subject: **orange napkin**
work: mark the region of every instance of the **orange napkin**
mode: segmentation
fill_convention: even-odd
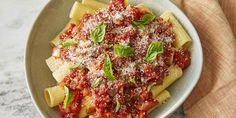
[[[193,91],[184,104],[184,111],[187,118],[236,118],[236,41],[234,36],[236,36],[236,0],[171,0],[178,6],[182,9],[191,21],[197,30],[200,37],[203,48],[204,58],[204,65],[201,77],[197,85]]]

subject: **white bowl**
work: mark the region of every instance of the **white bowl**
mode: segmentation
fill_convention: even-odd
[[[56,81],[52,77],[51,73],[46,64],[45,61],[50,55],[52,49],[49,43],[63,28],[65,26],[69,19],[68,17],[70,9],[72,6],[75,0],[51,0],[42,11],[38,17],[32,29],[27,43],[25,57],[25,69],[28,86],[35,105],[42,116],[47,117],[54,118],[58,118],[61,116],[56,108],[49,108],[44,98],[43,92],[44,88],[56,85]],[[169,101],[159,107],[149,114],[149,117],[165,117],[169,115],[175,111],[185,100],[191,92],[195,86],[199,79],[201,73],[203,60],[202,49],[198,35],[196,31],[191,23],[187,17],[172,3],[168,0],[130,0],[132,4],[143,3],[153,10],[158,16],[162,13],[167,10],[171,10],[179,20],[182,24],[191,37],[193,41],[190,51],[191,51],[191,64],[184,73],[184,76],[182,77],[167,89],[171,92],[172,97]]]

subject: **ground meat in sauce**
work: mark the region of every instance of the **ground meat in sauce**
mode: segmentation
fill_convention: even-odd
[[[108,8],[109,9],[102,9],[98,11],[93,15],[87,14],[82,17],[80,26],[76,26],[75,24],[71,24],[69,28],[60,34],[60,39],[64,41],[70,38],[74,38],[78,41],[78,45],[75,45],[68,48],[61,48],[61,59],[69,63],[82,63],[82,67],[72,70],[70,74],[65,77],[62,83],[68,87],[75,93],[73,100],[69,108],[65,109],[62,104],[59,107],[62,117],[68,117],[73,118],[79,116],[79,112],[81,108],[81,101],[85,96],[89,96],[93,98],[94,106],[91,106],[87,111],[89,115],[102,118],[111,117],[125,117],[130,114],[134,117],[138,117],[142,118],[146,116],[149,109],[158,104],[158,101],[152,98],[151,94],[148,90],[149,83],[161,84],[165,76],[167,75],[169,66],[175,64],[184,69],[188,67],[190,63],[190,52],[186,49],[176,49],[173,47],[174,35],[171,23],[164,21],[161,17],[156,17],[154,21],[145,26],[145,30],[141,30],[131,24],[132,21],[140,19],[146,13],[133,6],[125,6],[123,0],[114,0]],[[147,63],[144,58],[147,52],[148,46],[154,41],[161,41],[164,46],[164,53],[157,56],[153,63]],[[107,24],[104,41],[99,44],[94,44],[90,36],[90,32],[101,23]],[[122,57],[118,57],[114,55],[113,48],[114,44],[121,44],[128,45],[135,50],[134,55],[126,58]],[[108,80],[103,71],[103,65],[106,53],[111,59],[113,72],[116,80],[112,81]],[[91,85],[97,78],[101,78],[101,82],[96,88],[92,88]],[[115,111],[117,101],[121,104],[119,110]],[[82,92],[84,88],[88,91],[86,95]],[[119,18],[115,18],[118,14]],[[131,79],[136,82],[130,81]]]

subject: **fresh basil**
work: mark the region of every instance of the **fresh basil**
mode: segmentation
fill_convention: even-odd
[[[136,84],[135,78],[130,77],[128,81],[128,82]]]
[[[138,21],[145,25],[149,24],[150,23],[155,19],[155,15],[151,14],[146,14],[140,19],[142,20]]]
[[[133,20],[132,25],[142,30],[144,30],[145,26],[141,23],[134,21]]]
[[[103,24],[98,25],[96,28],[91,31],[90,35],[92,39],[95,44],[102,41],[104,39],[106,30],[106,25],[102,23]]]
[[[135,27],[139,27],[138,28],[143,30],[145,27],[144,26],[150,23],[154,20],[156,16],[152,14],[148,14],[150,13],[143,15],[143,16],[140,20],[136,21],[132,21],[132,25],[134,25]]]
[[[125,57],[132,56],[134,53],[134,49],[129,46],[126,45],[116,44],[114,46],[114,51],[115,55],[121,57]]]
[[[146,54],[145,59],[148,63],[152,63],[156,58],[157,55],[163,53],[163,46],[162,42],[156,41],[154,42],[152,42],[149,46]]]
[[[72,70],[77,68],[81,66],[83,64],[81,63],[77,63],[73,65],[69,68]]]
[[[101,84],[102,79],[100,78],[98,78],[94,80],[91,85],[92,88],[97,88],[95,87],[99,86],[100,82]]]
[[[108,79],[108,80],[112,81],[115,80],[115,76],[113,75],[112,64],[108,55],[107,56],[105,59],[103,67],[104,73]]]
[[[66,48],[64,47],[69,47],[69,46],[77,44],[77,41],[74,39],[67,39],[67,40],[61,43],[61,47]]]
[[[69,87],[68,89],[65,85],[64,88],[64,89],[66,93],[66,97],[65,98],[63,106],[64,104],[64,108],[67,108],[70,103],[71,103],[72,99],[72,94],[70,90],[69,91]]]
[[[117,99],[116,103],[115,112],[118,112],[119,111],[121,106],[119,101]]]

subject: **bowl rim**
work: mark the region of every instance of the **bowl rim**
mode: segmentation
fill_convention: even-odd
[[[30,94],[31,99],[33,102],[33,103],[40,115],[40,116],[45,117],[45,116],[42,110],[39,106],[37,102],[36,101],[36,97],[33,93],[33,90],[32,89],[34,88],[30,79],[29,79],[31,74],[28,74],[31,72],[27,72],[32,69],[30,69],[30,65],[28,63],[30,59],[29,58],[30,54],[28,53],[30,53],[29,48],[31,47],[30,45],[32,42],[33,33],[36,29],[36,27],[37,23],[41,20],[39,20],[41,16],[42,16],[45,9],[50,6],[50,3],[54,1],[52,0],[51,0],[47,2],[43,7],[37,16],[35,21],[34,22],[28,35],[28,36],[27,40],[25,44],[24,57],[24,72],[26,80],[27,87]]]
[[[184,24],[188,24],[192,29],[192,31],[195,36],[194,38],[196,39],[199,49],[199,53],[198,57],[199,56],[198,60],[200,63],[199,62],[199,67],[200,71],[199,72],[195,74],[197,79],[196,78],[192,85],[192,86],[189,87],[178,100],[177,102],[176,100],[176,104],[174,104],[171,108],[167,110],[163,116],[164,117],[170,116],[173,112],[177,110],[177,108],[179,108],[184,102],[191,93],[192,92],[194,88],[197,84],[200,79],[201,73],[202,73],[203,65],[203,51],[201,43],[201,41],[197,32],[195,28],[188,17],[184,14],[184,12],[180,9],[173,3],[169,0],[166,0],[167,4],[169,1],[169,5],[174,9],[178,11],[184,19],[187,19]]]
[[[181,9],[180,9],[173,3],[169,0],[165,0],[165,2],[169,4],[172,8],[178,11],[184,19],[187,19],[185,23],[186,24],[188,24],[192,29],[192,31],[195,36],[194,38],[195,38],[198,43],[199,50],[200,52],[198,53],[199,58],[198,59],[200,63],[199,62],[199,67],[200,71],[196,74],[196,78],[192,85],[186,91],[178,100],[175,104],[171,106],[171,108],[166,111],[163,115],[162,117],[166,117],[171,115],[176,109],[180,107],[191,93],[198,82],[200,78],[202,72],[203,64],[203,52],[201,42],[198,34],[195,28],[189,19],[183,12]],[[33,33],[37,28],[36,29],[36,24],[40,21],[39,19],[43,14],[44,10],[49,7],[52,2],[54,2],[54,0],[51,0],[46,3],[46,4],[41,10],[35,20],[28,35],[28,36],[27,40],[25,44],[24,57],[24,73],[26,80],[27,87],[34,105],[39,113],[41,115],[39,116],[45,117],[43,110],[39,106],[37,102],[36,101],[36,97],[33,92],[34,87],[33,86],[31,80],[29,79],[31,74],[30,73],[30,66],[28,63],[30,59],[30,54],[29,48],[31,47],[30,45],[33,41]]]

